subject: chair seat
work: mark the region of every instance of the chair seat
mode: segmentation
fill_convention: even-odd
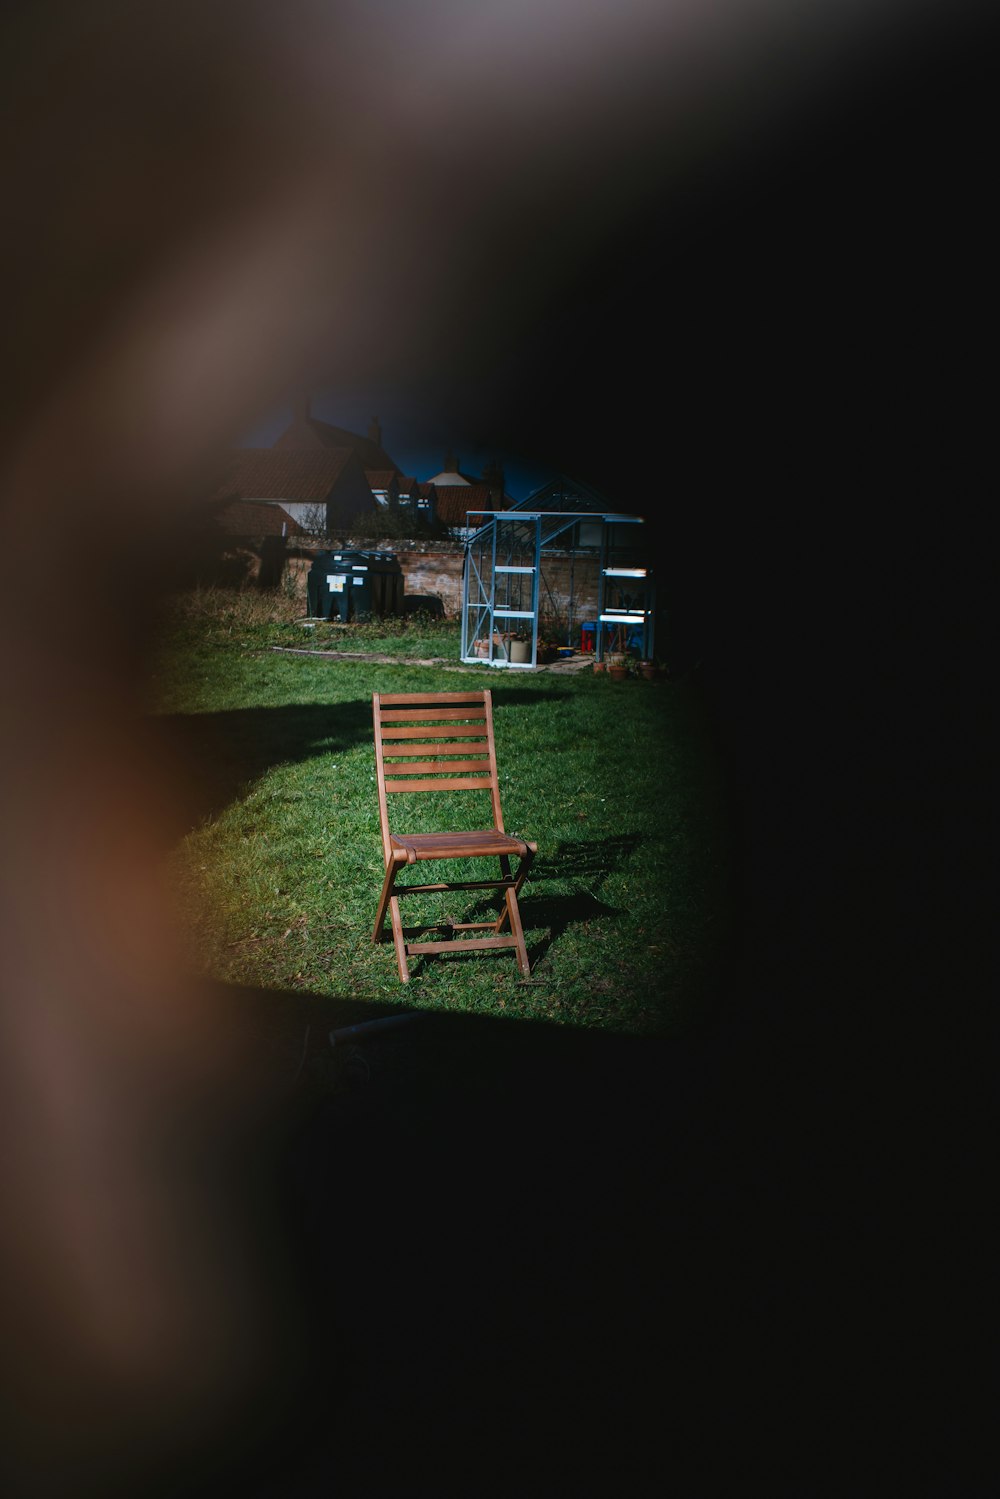
[[[524,859],[528,846],[520,840],[495,830],[403,835],[389,835],[393,848],[406,851],[408,864],[418,860],[477,857],[516,856]]]

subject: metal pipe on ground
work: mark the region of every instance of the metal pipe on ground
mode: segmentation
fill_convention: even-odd
[[[332,1048],[349,1040],[353,1041],[360,1037],[380,1033],[387,1030],[396,1028],[420,1017],[422,1012],[412,1011],[397,1015],[385,1017],[329,1031],[329,1038]]]

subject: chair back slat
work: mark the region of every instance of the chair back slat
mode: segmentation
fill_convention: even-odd
[[[420,756],[433,753],[438,763],[449,764],[448,756],[455,755],[469,756],[474,755],[488,759],[488,741],[484,739],[459,743],[429,744],[422,742],[385,742],[384,753],[386,757]]]
[[[484,696],[483,690],[462,692],[424,692],[397,694],[378,694],[379,701],[383,709],[387,706],[392,707],[403,705],[425,706],[431,703],[482,705]]]
[[[491,790],[493,784],[490,778],[428,778],[416,780],[386,780],[384,784],[386,793],[484,789]]]
[[[445,708],[423,709],[405,708],[384,710],[381,715],[383,723],[402,722],[412,723],[418,721],[432,723],[456,720],[467,720],[474,715],[468,709],[460,707],[447,707]]]
[[[444,727],[428,726],[404,726],[396,725],[382,728],[381,735],[383,740],[414,738],[423,738],[435,740],[446,740],[453,737],[483,737],[483,728],[481,724],[469,724],[458,723]]]
[[[385,765],[386,775],[404,775],[408,776],[423,775],[434,775],[439,777],[445,773],[452,775],[474,773],[489,774],[490,766],[487,758],[460,760],[445,759],[437,760],[391,762],[387,759]]]

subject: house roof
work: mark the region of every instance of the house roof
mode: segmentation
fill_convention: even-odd
[[[436,509],[437,519],[446,525],[454,527],[467,525],[466,511],[477,509],[492,511],[496,508],[491,502],[488,485],[482,484],[466,484],[464,485],[448,485],[436,490]]]
[[[349,448],[323,448],[307,451],[247,448],[235,451],[231,456],[222,481],[216,491],[216,499],[228,495],[245,500],[283,500],[301,502],[324,501],[354,455]]]
[[[492,460],[484,469],[480,478],[459,470],[458,460],[449,453],[443,470],[428,481],[436,487],[440,495],[450,489],[461,489],[466,495],[469,506],[479,503],[478,495],[485,488],[499,498],[499,504],[488,504],[490,509],[509,508],[513,503],[512,497],[507,494],[504,487],[504,477],[502,468],[496,460]],[[477,498],[472,498],[471,491],[476,491]]]
[[[212,513],[211,527],[230,536],[259,537],[270,535],[294,535],[303,534],[303,527],[281,506],[272,502],[258,502],[235,499]]]
[[[391,486],[393,479],[398,479],[401,488],[405,481],[398,477],[397,472],[391,469],[378,470],[366,469],[365,474],[366,479],[372,489],[387,489]]]
[[[460,472],[456,469],[446,469],[428,480],[440,488],[451,487],[472,487],[479,481]]]
[[[282,451],[293,450],[311,451],[346,448],[353,451],[365,469],[398,473],[398,467],[377,441],[369,437],[363,437],[310,416],[298,414],[275,442],[274,449]]]

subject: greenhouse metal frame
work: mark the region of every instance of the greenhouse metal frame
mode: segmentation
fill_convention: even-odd
[[[569,565],[569,593],[565,603],[567,646],[572,647],[574,634],[582,625],[574,589],[576,559],[597,561],[598,599],[594,629],[594,657],[602,661],[609,639],[650,659],[654,652],[655,586],[651,568],[640,560],[642,518],[596,507],[592,502],[599,498],[583,487],[555,482],[505,512],[468,512],[471,534],[467,538],[463,574],[461,656],[463,662],[529,670],[538,664],[540,621],[545,617],[546,557],[556,551]]]

